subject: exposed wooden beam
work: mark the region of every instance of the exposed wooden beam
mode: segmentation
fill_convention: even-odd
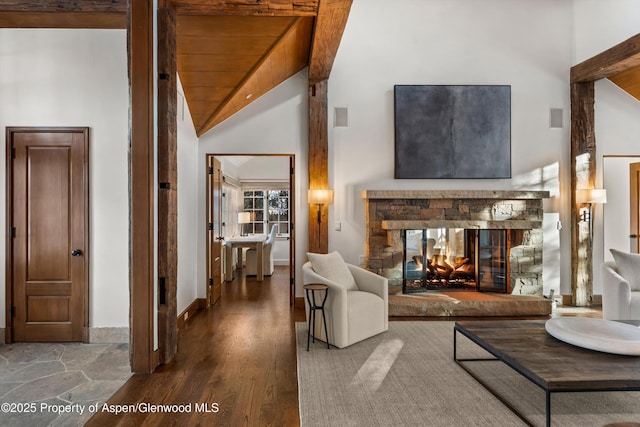
[[[325,80],[309,86],[309,156],[308,160],[309,178],[309,189],[328,189],[328,82]],[[321,222],[318,224],[317,206],[309,206],[308,230],[309,252],[320,253],[328,253],[328,206],[320,204],[321,215],[320,213]]]
[[[319,0],[208,0],[174,0],[174,4],[178,14],[189,15],[242,15],[265,16],[315,16],[317,12]]]
[[[352,0],[321,0],[315,22],[309,62],[309,175],[309,189],[328,189],[328,80],[347,20],[352,2]],[[317,210],[310,206],[308,223],[310,252],[324,253],[328,252],[328,206],[321,204],[320,223],[318,223]]]
[[[114,13],[64,12],[55,13],[25,12],[0,12],[0,28],[63,28],[86,29],[126,29],[126,13]]]
[[[130,96],[130,176],[130,288],[131,368],[133,373],[151,373],[157,365],[157,358],[154,352],[154,229],[154,194],[155,190],[154,177],[154,128],[153,83],[154,79],[153,58],[153,0],[132,0],[128,17],[128,53]]]
[[[96,0],[92,1],[48,0],[35,1],[1,0],[0,5],[0,28],[84,28],[107,29],[125,29],[127,20],[127,0]]]
[[[571,83],[594,81],[611,76],[627,69],[640,65],[640,33],[599,54],[571,68],[571,74],[570,79]]]
[[[2,0],[0,3],[0,12],[40,12],[44,13],[59,12],[89,12],[112,13],[121,13],[126,14],[128,0],[84,0],[80,1],[76,0],[39,0],[35,1],[23,0]]]
[[[177,351],[177,229],[178,210],[177,205],[177,92],[176,47],[176,18],[175,11],[169,4],[168,7],[159,8],[157,12],[158,44],[158,68],[159,72],[158,87],[158,130],[157,159],[158,181],[160,185],[158,192],[158,276],[161,283],[159,289],[160,299],[158,309],[158,349],[161,363],[168,363],[175,355]]]
[[[572,165],[571,195],[572,269],[572,303],[577,306],[589,306],[592,302],[593,286],[592,257],[593,253],[589,227],[590,223],[578,222],[580,206],[576,204],[576,188],[593,188],[595,183],[596,167],[595,112],[594,113],[595,87],[594,82],[571,83],[571,153]]]
[[[316,20],[314,30],[309,63],[309,84],[313,85],[321,81],[328,79],[332,68],[333,64],[346,24],[350,10],[352,0],[322,0],[320,3]]]

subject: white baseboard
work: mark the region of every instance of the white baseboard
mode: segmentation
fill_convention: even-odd
[[[289,259],[274,259],[274,265],[284,266],[288,266],[290,264]]]

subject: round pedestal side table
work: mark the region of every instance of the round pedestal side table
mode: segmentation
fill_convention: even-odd
[[[309,351],[309,341],[312,336],[315,344],[315,330],[316,324],[315,325],[316,311],[320,311],[324,327],[326,341],[328,350],[330,348],[328,336],[327,325],[324,310],[324,306],[326,302],[328,294],[328,286],[324,284],[309,284],[302,286],[305,290],[307,300],[309,307],[308,331],[307,342],[307,351]],[[320,294],[317,296],[322,299],[319,305],[316,301],[316,294]]]

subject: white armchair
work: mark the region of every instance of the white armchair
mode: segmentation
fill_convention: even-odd
[[[603,263],[601,267],[602,287],[602,302],[603,318],[610,320],[640,320],[640,290],[639,286],[640,256],[636,254],[627,254],[619,251],[611,250],[617,262],[609,261]]]
[[[342,280],[331,280],[321,275],[313,269],[311,262],[307,262],[303,267],[303,284],[321,283],[329,286],[327,299],[324,309],[327,324],[328,342],[339,348],[343,348],[388,330],[388,279],[354,265],[344,263],[354,282],[345,284]],[[320,313],[316,312],[314,337],[327,342]],[[309,306],[305,297],[305,308],[308,320],[309,316]],[[342,260],[338,253],[334,253],[321,256],[329,256],[336,255]]]
[[[265,276],[271,276],[274,271],[273,245],[274,245],[277,232],[277,225],[274,224],[271,229],[270,233],[263,245],[263,271]],[[246,251],[246,275],[251,276],[257,275],[257,252],[255,248],[251,248]]]

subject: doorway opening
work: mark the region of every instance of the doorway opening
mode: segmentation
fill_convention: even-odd
[[[608,249],[612,248],[628,252],[637,252],[639,247],[638,236],[640,232],[638,228],[640,213],[640,207],[638,206],[640,181],[640,156],[636,155],[622,156],[608,156],[603,157],[602,187],[607,189],[607,203],[596,207],[594,230],[594,257],[600,257],[605,261],[613,261],[612,256]]]
[[[220,163],[220,188],[218,192],[209,184],[207,190],[207,216],[214,219],[209,221],[209,237],[207,241],[207,254],[208,271],[216,271],[216,262],[220,263],[221,280],[231,281],[241,272],[246,275],[255,275],[257,281],[263,280],[264,276],[271,276],[276,265],[289,265],[290,305],[295,302],[295,167],[295,156],[290,154],[207,154],[208,173],[212,172],[210,165],[213,158]],[[221,246],[221,255],[218,261],[215,256],[216,244]],[[221,211],[216,218],[214,211],[216,198]],[[217,278],[209,277],[209,282],[215,283]]]

